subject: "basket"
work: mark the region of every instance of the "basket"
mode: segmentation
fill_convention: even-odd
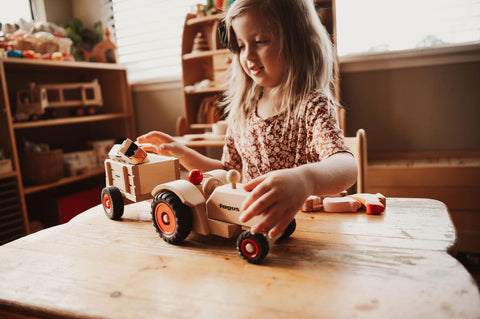
[[[42,152],[24,152],[21,161],[23,182],[27,185],[37,185],[55,182],[63,177],[63,153],[61,149],[57,149],[52,151]]]

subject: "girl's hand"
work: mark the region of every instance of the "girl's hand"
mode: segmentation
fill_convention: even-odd
[[[244,185],[244,189],[251,192],[243,203],[242,208],[243,212],[240,217],[240,222],[245,222],[256,216],[261,216],[261,220],[251,228],[251,233],[256,233],[264,231],[268,231],[271,238],[283,234],[288,225],[300,209],[310,193],[309,187],[309,183],[302,178],[300,174],[293,169],[285,169],[283,170],[273,171],[257,178]]]
[[[185,146],[182,144],[175,141],[170,135],[157,131],[153,131],[139,137],[138,137],[137,141],[139,145],[143,149],[148,152],[152,152],[157,154],[176,157],[180,159],[185,152]]]

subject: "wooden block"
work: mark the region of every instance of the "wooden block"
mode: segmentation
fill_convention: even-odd
[[[323,201],[323,197],[319,196],[311,195],[313,196],[309,196],[305,202],[302,207],[302,211],[307,212],[319,211],[323,207],[322,203]]]
[[[361,203],[356,200],[352,198],[347,196],[348,197],[327,197],[323,199],[323,210],[326,212],[340,213],[341,212],[355,212],[361,207]]]
[[[357,194],[349,195],[348,197],[352,198],[360,202],[365,210],[367,214],[380,214],[385,211],[386,199],[383,195],[379,193],[376,194],[358,193]]]

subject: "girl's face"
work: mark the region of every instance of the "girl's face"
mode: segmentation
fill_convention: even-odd
[[[265,88],[272,88],[278,86],[282,80],[285,67],[285,61],[280,51],[280,43],[278,35],[275,35],[265,22],[265,18],[255,13],[247,13],[235,18],[232,22],[232,27],[234,31],[240,51],[239,55],[240,63],[244,71],[256,84]]]

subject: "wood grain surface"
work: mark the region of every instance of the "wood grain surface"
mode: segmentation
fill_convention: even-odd
[[[480,318],[480,294],[471,276],[447,251],[455,243],[455,233],[446,208],[441,202],[427,199],[388,198],[386,214],[377,216],[360,213],[298,213],[297,218],[297,231],[285,242],[271,247],[269,254],[261,265],[251,265],[240,257],[235,248],[235,241],[212,236],[190,235],[181,247],[167,244],[156,233],[152,224],[148,201],[128,205],[121,221],[108,220],[100,205],[79,215],[66,224],[50,228],[17,240],[0,247],[0,317],[69,318],[373,318]]]

